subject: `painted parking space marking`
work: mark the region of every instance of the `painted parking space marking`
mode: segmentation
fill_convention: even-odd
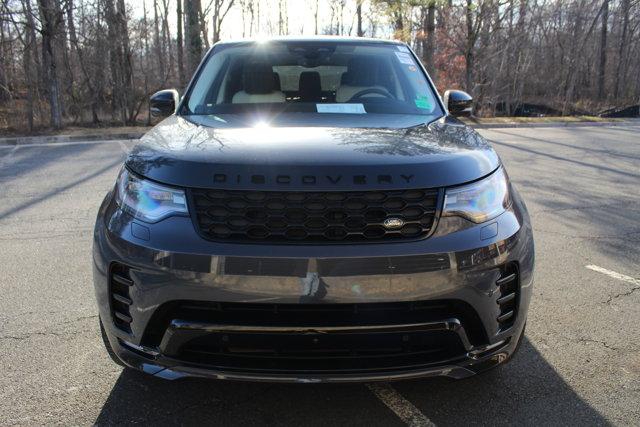
[[[618,280],[624,281],[631,284],[635,286],[640,286],[640,279],[636,279],[636,278],[619,273],[594,265],[587,265],[586,268],[609,276]]]
[[[435,426],[435,424],[428,418],[416,407],[399,393],[388,383],[369,383],[365,386],[371,391],[406,424],[411,427],[416,427]]]

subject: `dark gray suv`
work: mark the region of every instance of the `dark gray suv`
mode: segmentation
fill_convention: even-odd
[[[447,91],[442,101],[414,53],[404,43],[356,38],[285,38],[260,41],[219,42],[207,53],[182,98],[173,90],[160,91],[151,98],[151,113],[167,117],[144,136],[129,154],[112,191],[108,193],[99,211],[94,232],[94,279],[104,343],[115,362],[164,378],[199,376],[226,379],[303,382],[388,380],[437,375],[462,378],[509,360],[522,340],[533,282],[534,244],[527,209],[495,152],[482,137],[453,116],[470,113],[472,98],[460,91]]]

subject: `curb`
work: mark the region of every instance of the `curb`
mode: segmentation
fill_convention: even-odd
[[[133,140],[140,139],[147,131],[140,131],[138,132],[114,133],[79,135],[63,135],[18,137],[0,138],[0,146],[28,145],[32,144],[80,142],[118,140]],[[613,126],[640,125],[640,119],[627,119],[623,121],[607,122],[560,122],[538,123],[494,123],[482,124],[470,122],[464,123],[476,129],[517,128],[571,127],[594,127]]]
[[[0,146],[24,145],[48,143],[58,143],[114,140],[125,140],[140,139],[147,131],[141,131],[139,132],[117,133],[91,134],[85,135],[60,135],[44,136],[18,137],[0,138]]]
[[[632,125],[640,125],[640,119],[627,119],[623,121],[601,122],[559,122],[537,123],[494,123],[482,124],[470,122],[464,122],[469,126],[473,127],[475,129],[511,128],[529,128],[578,127],[610,127]]]

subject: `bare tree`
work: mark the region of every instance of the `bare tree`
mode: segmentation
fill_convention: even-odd
[[[607,37],[608,29],[609,7],[609,0],[603,0],[601,16],[602,22],[601,27],[600,50],[600,56],[598,76],[598,99],[603,99],[605,91],[605,80],[607,56]]]
[[[200,0],[185,0],[186,27],[187,61],[187,72],[189,76],[193,74],[201,59],[202,55],[202,46],[201,31],[199,17],[201,13],[201,5]]]
[[[356,4],[357,4],[356,8],[357,24],[357,36],[359,37],[363,37],[364,35],[362,24],[362,6],[363,0],[356,0]]]
[[[221,29],[223,22],[231,8],[234,4],[234,0],[212,0],[209,5],[208,9],[212,4],[212,31],[213,43],[217,43],[220,39]]]
[[[40,15],[42,26],[41,32],[42,36],[42,52],[46,86],[50,110],[50,124],[54,129],[58,129],[62,128],[62,103],[59,91],[59,83],[55,49],[60,23],[62,20],[61,11],[55,4],[55,0],[38,0]]]
[[[435,78],[434,56],[435,52],[435,18],[436,0],[428,0],[426,3],[421,5],[422,29],[421,27],[420,39],[423,57],[426,68],[432,77]]]
[[[368,35],[399,38],[410,44],[425,64],[441,89],[465,88],[475,96],[478,114],[521,114],[526,109],[541,107],[544,114],[597,113],[607,108],[637,105],[640,97],[640,0],[405,0],[308,0],[307,18],[296,16],[293,30],[303,32],[306,25],[317,33]],[[60,127],[70,123],[97,123],[106,121],[135,124],[150,94],[161,88],[184,85],[201,60],[203,49],[220,38],[222,29],[234,9],[242,15],[242,28],[228,28],[233,36],[267,31],[273,34],[290,32],[287,6],[298,0],[280,0],[269,3],[259,0],[177,0],[143,0],[141,10],[131,7],[135,0],[0,0],[0,129],[35,130],[41,126]],[[169,17],[176,12],[177,26],[169,25]]]
[[[126,9],[124,0],[106,0],[106,16],[109,38],[111,42],[110,57],[111,79],[112,77],[112,112],[113,118],[123,124],[129,124],[133,122],[137,113],[134,96],[133,85],[133,76],[132,53],[130,49],[129,33],[127,24]]]
[[[621,33],[618,51],[618,58],[616,70],[614,90],[614,98],[618,98],[619,94],[622,70],[624,69],[623,65],[624,63],[623,58],[627,49],[627,37],[629,28],[631,1],[629,0],[621,0],[620,12],[622,15],[622,31]]]
[[[317,0],[315,1],[314,20],[314,34],[319,34],[318,29],[319,31],[318,24],[318,18],[319,4],[319,0]]]
[[[183,21],[182,4],[183,0],[177,0],[177,37],[176,41],[177,47],[178,74],[179,85],[181,88],[185,86],[185,74],[183,52]]]

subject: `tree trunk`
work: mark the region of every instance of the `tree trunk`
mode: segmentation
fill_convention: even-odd
[[[179,83],[181,89],[186,85],[185,78],[185,74],[183,52],[183,23],[182,4],[183,0],[177,0],[177,51],[178,69]]]
[[[199,11],[198,11],[200,23],[200,30],[202,34],[202,38],[204,45],[205,51],[209,49],[210,45],[209,43],[208,30],[206,19],[206,13],[202,11],[200,1],[198,0],[199,6]],[[216,32],[216,23],[215,18],[212,21],[214,37]]]
[[[314,34],[317,35],[319,34],[318,31],[319,30],[318,25],[318,14],[319,4],[319,0],[316,0],[315,4],[314,21],[315,27]]]
[[[61,114],[66,117],[70,112],[77,119],[76,112],[66,111],[67,105],[64,101],[63,94],[67,94],[67,98],[70,102],[70,109],[77,107],[77,101],[74,96],[73,89],[74,84],[67,42],[67,21],[65,18],[65,14],[62,8],[62,0],[53,0],[57,26],[56,31],[54,51],[56,54],[57,67],[59,80],[61,84],[61,91],[60,95],[61,101]],[[68,6],[72,6],[66,2]]]
[[[165,79],[169,79],[171,75],[173,75],[175,67],[174,58],[171,47],[171,32],[169,26],[168,18],[169,14],[169,0],[162,0],[163,7],[162,24],[162,31],[163,37],[162,41],[163,47],[163,51],[168,58],[168,66],[167,71],[165,75]]]
[[[465,90],[473,96],[473,89],[474,80],[473,82],[474,58],[475,36],[473,18],[473,0],[466,0],[466,7],[465,11],[467,35],[466,36],[466,43],[464,56],[465,58]]]
[[[158,13],[159,6],[158,8],[157,0],[153,0],[153,14],[154,46],[154,54],[156,58],[157,62],[157,69],[156,74],[160,81],[162,78],[165,74],[165,68],[164,55],[161,44],[160,25]]]
[[[405,39],[404,23],[403,16],[402,3],[398,2],[399,3],[395,6],[398,9],[394,11],[394,34],[396,39],[401,40]]]
[[[0,89],[0,101],[8,101],[11,97],[11,89],[9,88],[12,79],[7,76],[5,58],[11,58],[11,55],[5,52],[5,47],[10,45],[6,43],[5,38],[4,22],[0,21]]]
[[[279,0],[278,5],[278,35],[283,35],[283,11],[282,0]]]
[[[199,17],[201,8],[200,4],[200,0],[185,0],[186,28],[187,61],[187,71],[189,76],[193,75],[202,57],[202,40],[200,36],[201,32],[199,21]]]
[[[214,44],[220,40],[221,36],[221,27],[224,20],[229,11],[233,5],[235,0],[227,0],[226,4],[224,0],[213,0],[214,7],[212,20],[213,24],[213,42]],[[288,23],[286,15],[286,7],[284,10],[284,25],[286,29]]]
[[[38,54],[38,47],[36,33],[36,28],[34,18],[34,13],[30,1],[26,0],[22,0],[22,4],[26,17],[26,22],[28,29],[29,37],[32,42],[31,49],[31,61],[35,66],[35,76],[34,74],[34,70],[30,70],[34,76],[32,91],[34,95],[33,97],[35,104],[35,112],[38,112],[38,117],[42,120],[43,116],[39,100],[40,100],[42,91],[41,86],[42,82],[44,81],[43,68],[41,61],[42,56]]]
[[[359,37],[363,37],[364,35],[363,29],[362,26],[362,4],[363,0],[357,0],[357,6],[356,10],[357,20],[357,36]]]
[[[620,88],[620,84],[623,61],[624,54],[626,50],[627,40],[627,36],[629,24],[630,4],[630,0],[623,0],[620,7],[623,15],[623,25],[618,54],[616,73],[615,80],[614,97],[617,102],[619,96]]]
[[[125,0],[118,0],[118,5],[117,12],[122,53],[122,58],[123,62],[121,63],[123,79],[123,97],[126,116],[126,124],[134,124],[137,114],[135,107],[135,103],[133,80],[133,70],[132,53],[130,48],[129,35],[127,21]]]
[[[54,46],[56,42],[57,27],[60,17],[56,16],[56,9],[53,0],[38,0],[41,21],[42,23],[42,50],[45,80],[50,110],[50,124],[54,129],[58,129],[62,128],[62,111],[59,90],[58,72],[55,59],[55,53]]]
[[[133,67],[130,48],[125,5],[124,0],[106,0],[106,16],[108,27],[108,38],[110,42],[110,64],[112,80],[112,117],[123,124],[131,124],[135,119],[136,114],[134,106],[135,102],[133,90]]]
[[[423,25],[424,29],[423,42],[423,60],[429,73],[434,80],[436,79],[434,62],[435,50],[435,1],[430,1],[425,14],[423,11]]]
[[[28,17],[24,25],[24,48],[22,60],[23,68],[25,75],[25,81],[27,84],[27,111],[26,115],[28,128],[29,132],[32,132],[34,128],[34,102],[35,94],[37,94],[37,84],[36,86],[37,74],[34,75],[35,68],[33,64],[34,56],[32,52],[36,43],[36,40],[29,28],[29,20]],[[26,15],[27,11],[23,2],[23,10]]]
[[[605,96],[605,85],[607,54],[606,50],[607,44],[608,21],[609,13],[609,0],[604,0],[603,2],[601,18],[602,20],[600,42],[600,57],[598,77],[598,99],[602,100]]]

